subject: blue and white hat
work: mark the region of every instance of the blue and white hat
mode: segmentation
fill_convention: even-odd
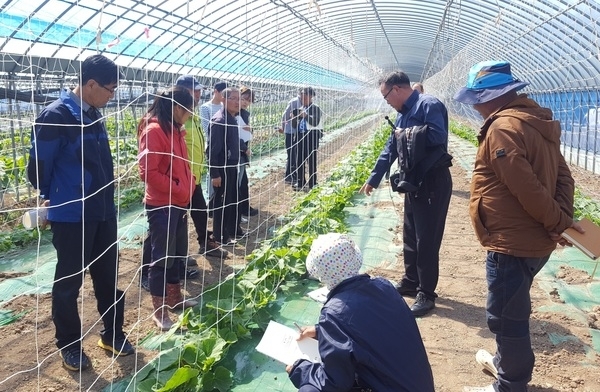
[[[505,61],[492,61],[481,62],[476,64],[470,69],[466,86],[459,90],[454,97],[456,101],[467,104],[476,104],[488,102],[509,92],[515,90],[519,90],[530,84],[521,81],[513,77],[509,63]]]

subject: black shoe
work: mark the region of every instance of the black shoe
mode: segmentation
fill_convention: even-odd
[[[60,350],[60,355],[62,359],[63,365],[67,370],[76,371],[85,370],[91,367],[91,362],[87,356],[80,347],[66,347]]]
[[[259,211],[260,210],[250,207],[249,206],[249,210],[247,214],[245,214],[243,215],[250,216],[254,216],[258,215]]]
[[[400,295],[409,297],[414,298],[416,297],[418,293],[418,289],[408,287],[401,284],[397,287],[397,291],[398,291]]]
[[[284,184],[288,184],[290,185],[294,183],[293,179],[290,177],[285,177],[284,181],[286,183]]]
[[[185,272],[185,280],[186,279],[196,279],[198,278],[200,274],[198,270],[196,269],[187,268]],[[182,276],[180,279],[182,282],[184,279]]]
[[[194,258],[190,256],[189,255],[186,259],[186,266],[189,267],[198,266],[197,260]]]
[[[248,236],[248,233],[243,230],[240,228],[238,228],[237,232],[236,230],[235,239],[237,240],[245,238]]]
[[[150,290],[148,277],[147,273],[142,273],[140,281],[140,287],[149,292]]]
[[[305,185],[297,183],[291,186],[294,191],[301,191],[305,190]]]
[[[98,346],[118,356],[125,356],[130,355],[135,353],[135,349],[128,340],[124,337],[120,338],[116,338],[112,341],[106,342],[102,337],[98,342]]]
[[[410,307],[411,311],[415,317],[420,317],[425,315],[435,308],[435,304],[434,300],[429,299],[422,291],[417,294],[414,304]]]
[[[220,246],[211,238],[209,238],[206,243],[206,245],[200,245],[199,254],[203,255],[221,258],[227,258],[228,252],[224,249],[220,248]]]
[[[238,242],[234,239],[230,239],[232,238],[224,239],[224,238],[220,240],[215,240],[216,243],[221,246],[229,246],[234,245]]]

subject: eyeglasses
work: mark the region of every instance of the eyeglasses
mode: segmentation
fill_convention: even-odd
[[[384,100],[387,100],[388,95],[393,91],[393,86],[383,97]]]
[[[98,84],[112,95],[115,94],[115,93],[118,88],[118,86],[114,87],[115,88],[110,89],[104,85]]]
[[[239,101],[240,99],[240,97],[238,96],[230,96],[226,98],[229,100]]]

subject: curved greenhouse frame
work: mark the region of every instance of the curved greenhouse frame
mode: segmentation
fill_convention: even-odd
[[[398,240],[375,224],[357,229],[346,211],[371,168],[389,133],[388,117],[396,114],[381,97],[378,80],[392,71],[401,70],[447,106],[453,131],[450,148],[455,164],[468,172],[473,146],[456,141],[464,130],[473,141],[482,121],[475,109],[452,100],[474,63],[492,59],[509,61],[515,77],[530,84],[522,91],[552,112],[562,127],[560,150],[578,177],[576,207],[594,213],[600,194],[600,3],[595,0],[29,0],[0,0],[0,252],[0,324],[9,326],[19,341],[22,331],[41,330],[30,348],[22,348],[28,359],[21,368],[15,359],[0,372],[0,389],[45,390],[161,391],[292,390],[269,379],[286,373],[260,362],[251,370],[235,361],[254,349],[243,342],[245,338],[256,344],[256,331],[264,329],[267,310],[297,306],[297,287],[289,282],[304,274],[304,259],[313,238],[324,231],[361,231],[362,247]],[[27,178],[26,168],[31,146],[31,129],[43,108],[58,98],[62,90],[77,86],[82,61],[99,52],[115,62],[123,73],[117,91],[101,111],[115,165],[115,200],[118,208],[121,285],[125,286],[130,332],[143,353],[122,370],[115,359],[99,360],[97,377],[84,376],[76,382],[49,380],[56,369],[47,363],[55,361],[49,298],[56,259],[49,229],[24,230],[22,215],[44,202]],[[201,103],[211,102],[215,83],[225,81],[231,88],[244,86],[253,90],[251,164],[247,169],[251,202],[261,212],[244,218],[251,240],[233,249],[229,260],[209,261],[198,247],[190,229],[188,254],[199,259],[201,282],[188,289],[201,299],[201,306],[179,317],[187,333],[155,334],[146,306],[149,295],[139,288],[143,241],[148,229],[143,204],[144,183],[140,181],[137,128],[155,98],[183,75],[192,75],[202,84]],[[277,132],[284,121],[286,105],[308,86],[315,90],[314,102],[322,109],[322,132],[314,162],[321,187],[307,194],[290,192],[283,179],[290,141]],[[85,322],[81,336],[90,335],[101,321],[94,305],[79,303]],[[380,219],[394,218],[390,232],[401,232],[402,207],[388,200],[375,202],[376,207],[394,206]],[[591,343],[585,348],[587,359],[600,353],[600,333],[590,325]],[[597,299],[586,302],[575,289],[579,312],[594,312]],[[403,257],[398,250],[376,245],[377,258],[390,253],[394,263]],[[366,208],[351,212],[367,222],[374,216],[369,202]],[[585,292],[599,293],[594,266]],[[240,381],[246,370],[255,377],[246,390]],[[94,300],[90,283],[85,280],[82,297]],[[580,383],[590,390],[600,386],[600,379]],[[442,391],[452,387],[435,380]]]

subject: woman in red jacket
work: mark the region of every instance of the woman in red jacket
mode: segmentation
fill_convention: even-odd
[[[161,330],[169,330],[173,324],[166,309],[180,309],[197,305],[197,301],[183,299],[176,260],[176,243],[183,240],[187,245],[187,210],[196,183],[190,169],[187,151],[182,126],[193,112],[193,99],[187,90],[175,87],[159,94],[154,100],[146,115],[142,118],[138,126],[139,156],[138,154],[140,175],[145,184],[144,202],[149,225],[149,234],[151,241],[151,262],[148,274],[148,279],[154,310],[153,319]]]

